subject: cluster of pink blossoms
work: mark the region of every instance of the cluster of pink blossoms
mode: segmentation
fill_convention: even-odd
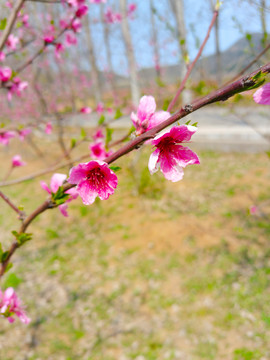
[[[13,288],[10,287],[5,290],[3,294],[1,290],[0,291],[0,314],[5,317],[7,318],[10,323],[14,322],[15,320],[13,316],[16,315],[24,324],[28,324],[31,320],[26,316],[24,309],[21,304],[20,300],[16,294]]]
[[[152,145],[156,148],[150,157],[148,166],[151,174],[155,173],[159,167],[166,179],[174,182],[183,179],[183,169],[188,165],[200,163],[198,156],[192,150],[182,145],[185,142],[189,142],[192,135],[198,130],[193,126],[182,125],[173,127],[164,133],[159,135],[152,140]],[[86,205],[92,204],[97,196],[102,200],[106,199],[113,193],[117,186],[117,177],[113,171],[109,168],[108,164],[102,160],[111,153],[106,153],[101,130],[98,130],[94,137],[95,141],[90,147],[91,154],[96,160],[77,165],[70,170],[70,174],[67,180],[69,183],[77,185],[76,189]],[[136,134],[139,135],[166,120],[170,117],[170,113],[163,111],[156,112],[156,104],[153,96],[143,96],[138,107],[137,114],[132,113],[131,118],[136,130]]]

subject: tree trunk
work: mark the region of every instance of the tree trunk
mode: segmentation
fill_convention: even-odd
[[[140,97],[140,92],[137,73],[135,57],[133,49],[131,36],[129,28],[126,7],[127,9],[127,1],[125,0],[120,0],[120,5],[121,13],[123,17],[122,22],[122,31],[125,44],[126,48],[128,62],[130,74],[130,80],[131,96],[133,105],[138,106]]]

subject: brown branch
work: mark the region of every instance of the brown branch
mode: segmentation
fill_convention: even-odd
[[[178,98],[184,89],[187,81],[195,65],[200,57],[205,46],[209,38],[210,34],[218,15],[218,9],[216,9],[213,14],[213,16],[210,24],[205,38],[199,49],[199,50],[195,58],[191,64],[188,68],[185,76],[181,83],[179,88],[175,96],[169,105],[167,111],[170,113]]]
[[[220,101],[225,101],[237,93],[248,90],[257,84],[254,78],[259,72],[270,73],[270,62],[247,76],[245,76],[234,82],[219,89],[204,97],[198,99],[183,107],[169,118],[160,124],[139,136],[125,145],[120,149],[104,160],[109,164],[135,149],[139,148],[145,141],[152,138],[162,130],[191,113],[207,105]],[[20,233],[23,233],[34,219],[40,214],[50,208],[57,206],[50,201],[50,198],[43,203],[31,214],[23,221],[20,231]],[[0,277],[3,275],[11,257],[19,246],[18,242],[14,242],[9,249],[7,259],[2,264],[0,272]],[[76,185],[67,184],[63,186],[63,190],[66,191]]]
[[[11,32],[17,17],[18,12],[19,12],[23,5],[25,1],[26,0],[18,0],[15,5],[9,18],[8,19],[6,26],[4,30],[0,39],[0,50],[1,52],[3,48],[9,35]]]
[[[19,215],[19,219],[24,219],[25,215],[25,213],[17,208],[7,196],[0,191],[0,196],[14,211]]]

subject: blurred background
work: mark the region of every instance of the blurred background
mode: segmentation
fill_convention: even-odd
[[[119,185],[115,194],[106,201],[96,200],[92,206],[84,206],[79,198],[69,205],[69,217],[63,218],[57,208],[49,210],[36,219],[29,230],[34,238],[15,254],[12,267],[2,280],[1,288],[14,287],[23,300],[32,321],[27,327],[17,321],[13,325],[1,320],[0,335],[0,359],[7,360],[134,360],[178,359],[189,360],[270,360],[270,251],[269,247],[270,229],[269,106],[256,105],[252,98],[254,90],[235,96],[227,102],[211,105],[188,116],[185,120],[197,123],[198,130],[189,145],[199,156],[202,165],[186,167],[182,182],[170,183],[159,172],[151,176],[147,167],[152,145],[146,145],[117,161]],[[79,33],[65,41],[66,52],[57,55],[51,46],[19,76],[29,83],[25,94],[8,102],[4,91],[0,92],[1,120],[2,126],[32,126],[33,130],[23,143],[13,138],[8,147],[3,147],[0,156],[2,186],[13,155],[20,153],[28,165],[13,170],[3,191],[29,214],[47,197],[40,186],[40,179],[49,183],[53,172],[67,173],[74,159],[88,153],[97,126],[104,131],[108,148],[117,150],[116,141],[131,132],[130,112],[137,110],[141,95],[155,96],[158,111],[167,108],[182,80],[190,63],[195,57],[211,22],[215,2],[211,0],[181,0],[110,1],[104,3],[89,3],[89,10]],[[196,65],[174,110],[198,97],[206,95],[237,76],[269,43],[270,2],[266,0],[224,0],[219,15],[203,53]],[[20,40],[20,52],[7,56],[9,66],[16,68],[25,62],[34,52],[39,40],[52,26],[57,28],[63,16],[61,2],[27,1],[25,8],[31,26]],[[16,215],[3,203],[0,210],[1,242],[7,248],[11,241],[11,230],[16,229]],[[249,72],[270,61],[267,50],[245,73]],[[2,3],[0,18],[7,16],[10,10]],[[45,134],[44,128],[49,121],[52,125],[52,135]],[[34,174],[51,167],[52,171],[38,177]],[[91,108],[91,113],[81,113],[83,107]],[[14,32],[19,36],[19,25]]]

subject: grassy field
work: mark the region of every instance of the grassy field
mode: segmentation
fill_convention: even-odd
[[[79,198],[70,204],[68,218],[63,218],[58,209],[47,211],[34,222],[30,230],[34,235],[34,239],[15,254],[13,267],[2,280],[2,287],[14,286],[26,305],[32,321],[29,327],[17,322],[11,325],[3,318],[0,328],[0,360],[154,360],[158,359],[209,360],[270,360],[270,228],[269,213],[270,175],[269,160],[265,154],[228,154],[200,151],[201,165],[186,168],[183,181],[176,183],[166,182],[160,173],[150,177],[147,167],[150,147],[137,154],[132,154],[120,161],[119,186],[115,194],[107,201],[98,201],[92,206],[83,206]],[[27,212],[32,209],[47,197],[39,191],[39,181],[35,180],[3,189],[18,204],[24,204]],[[0,215],[1,229],[1,242],[7,246],[12,238],[10,231],[17,228],[15,214],[2,202]],[[259,206],[258,214],[250,215],[248,208],[253,205]],[[2,173],[4,172],[7,155],[1,154]],[[25,168],[18,170],[17,175],[29,171]]]

